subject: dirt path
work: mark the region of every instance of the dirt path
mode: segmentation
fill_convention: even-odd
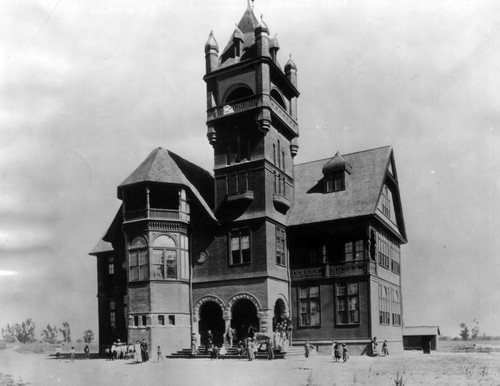
[[[39,386],[60,385],[107,385],[112,384],[137,386],[148,385],[246,385],[250,386],[266,384],[294,386],[295,385],[393,385],[397,373],[402,376],[406,386],[417,385],[500,385],[500,356],[488,354],[442,353],[423,354],[419,352],[407,352],[383,358],[375,358],[354,356],[346,363],[333,363],[328,355],[309,358],[297,357],[286,360],[267,361],[225,360],[212,361],[203,359],[195,360],[184,359],[166,360],[161,363],[150,362],[136,365],[129,361],[77,360],[73,363],[68,360],[58,361],[39,354],[21,354],[9,349],[0,351],[0,378],[0,385],[35,385]],[[4,374],[11,374],[10,378]]]

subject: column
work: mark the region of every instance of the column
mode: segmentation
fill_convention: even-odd
[[[231,324],[231,321],[232,315],[230,310],[226,310],[224,311],[223,312],[223,318],[225,325],[225,327],[223,337],[223,344],[227,347],[228,347],[232,346],[232,342],[228,342],[227,339],[226,333],[228,330]]]
[[[259,330],[260,332],[265,334],[269,334],[272,332],[272,328],[273,310],[267,309],[268,310],[263,310],[258,312],[257,315],[259,319]]]

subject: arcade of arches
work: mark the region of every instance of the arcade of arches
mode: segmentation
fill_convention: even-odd
[[[204,346],[207,342],[209,330],[213,336],[213,344],[218,345],[222,345],[224,339],[224,335],[229,326],[233,329],[234,333],[233,338],[234,343],[246,339],[251,331],[267,333],[275,330],[276,325],[288,319],[289,315],[287,304],[285,298],[278,298],[274,305],[274,309],[270,310],[262,309],[256,299],[250,295],[240,295],[232,299],[227,306],[218,298],[210,296],[204,298],[199,301],[195,307],[193,315],[193,331],[199,335],[199,342]]]

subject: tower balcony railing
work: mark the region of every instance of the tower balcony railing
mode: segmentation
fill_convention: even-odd
[[[189,222],[190,214],[177,210],[150,208],[149,209],[145,208],[146,209],[142,209],[131,211],[125,211],[125,222],[140,220],[145,219],[165,220],[184,221]]]
[[[323,264],[322,266],[309,268],[293,269],[291,271],[291,280],[298,280],[315,279],[342,276],[353,276],[371,274],[376,274],[376,262],[368,259],[364,260],[360,260]]]
[[[270,98],[271,104],[271,108],[274,113],[289,127],[292,128],[293,131],[298,134],[298,124],[284,108],[274,100],[275,99]]]
[[[298,123],[283,107],[272,98],[265,98],[263,102],[262,95],[252,95],[254,96],[247,97],[222,105],[216,106],[207,110],[207,120],[210,121],[231,115],[251,110],[257,107],[267,106],[270,107],[272,112],[297,134],[298,132]],[[271,101],[269,103],[265,102],[267,100]]]
[[[258,107],[260,96],[254,96],[243,98],[234,102],[223,105],[217,106],[208,110],[207,113],[209,121],[230,115],[250,110]]]

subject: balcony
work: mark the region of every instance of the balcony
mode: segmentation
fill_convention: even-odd
[[[135,221],[139,220],[148,219],[156,220],[179,221],[189,222],[189,214],[177,210],[157,209],[151,208],[149,209],[143,209],[131,211],[126,211],[124,218],[125,222]]]
[[[275,208],[279,211],[283,213],[286,213],[290,207],[290,202],[288,198],[280,194],[275,193],[274,195],[273,193],[273,201]]]
[[[252,95],[254,96],[244,98],[224,105],[220,105],[207,110],[207,121],[212,121],[224,117],[252,110],[258,107],[269,107],[274,114],[289,128],[296,134],[298,134],[298,124],[287,111],[274,100],[261,95]]]
[[[246,98],[221,106],[217,106],[208,110],[207,113],[208,116],[207,119],[209,121],[230,115],[250,110],[258,107],[260,98],[257,96],[254,96]]]
[[[270,100],[271,102],[271,109],[288,127],[292,129],[294,133],[298,134],[298,124],[289,114],[284,108],[271,98]]]
[[[251,201],[254,199],[254,195],[253,191],[249,190],[243,192],[229,195],[227,197],[227,202],[244,201]]]
[[[357,261],[351,261],[332,264],[325,264],[320,267],[297,269],[291,270],[291,280],[299,280],[316,279],[340,276],[355,276],[369,274],[376,274],[376,262],[369,260],[359,260]]]

